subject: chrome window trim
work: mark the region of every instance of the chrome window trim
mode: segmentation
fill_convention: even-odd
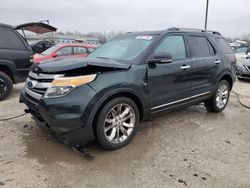
[[[190,97],[185,98],[175,101],[168,103],[153,107],[150,109],[152,110],[167,106],[180,102],[194,98],[204,95],[208,94],[211,92],[209,91],[202,93],[195,95],[194,95]]]

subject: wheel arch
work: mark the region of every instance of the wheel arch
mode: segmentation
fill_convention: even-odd
[[[16,67],[13,62],[9,61],[4,61],[6,60],[2,61],[0,59],[0,71],[4,72],[6,74],[10,77],[13,82],[14,84],[15,82]]]
[[[223,75],[222,75],[219,80],[219,82],[222,80],[226,80],[228,82],[230,86],[230,91],[232,89],[233,85],[233,80],[232,76],[228,73],[227,73]]]
[[[124,89],[117,89],[106,94],[96,103],[89,117],[88,124],[91,125],[95,124],[96,121],[99,113],[103,106],[113,99],[119,97],[126,97],[134,101],[138,108],[140,115],[140,121],[148,118],[148,107],[146,102],[140,98],[138,94],[134,91],[131,89],[126,89],[122,88]]]

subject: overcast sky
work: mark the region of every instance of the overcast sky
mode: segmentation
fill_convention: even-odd
[[[100,32],[121,31],[131,31],[154,30],[165,29],[169,27],[176,26],[198,28],[203,28],[205,12],[206,0],[0,0],[0,23],[4,23],[14,25],[26,22],[38,21],[42,20],[49,19],[50,24],[58,28],[58,31],[79,31],[84,33],[96,31]],[[208,29],[217,30],[227,37],[239,37],[245,33],[250,33],[250,0],[210,0],[209,7]]]

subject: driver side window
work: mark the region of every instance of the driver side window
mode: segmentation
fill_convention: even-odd
[[[166,52],[171,54],[173,60],[185,59],[186,57],[186,52],[185,45],[184,41],[183,36],[179,35],[173,35],[166,37],[156,49],[154,53],[154,55],[160,54],[162,53],[166,53]]]
[[[60,49],[57,53],[59,56],[72,55],[73,54],[72,51],[72,47],[64,47]]]

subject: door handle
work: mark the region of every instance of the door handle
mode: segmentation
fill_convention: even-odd
[[[215,59],[214,64],[218,64],[222,62],[220,60],[216,60]]]
[[[180,67],[183,71],[184,70],[191,68],[191,66],[189,65],[184,65]]]

